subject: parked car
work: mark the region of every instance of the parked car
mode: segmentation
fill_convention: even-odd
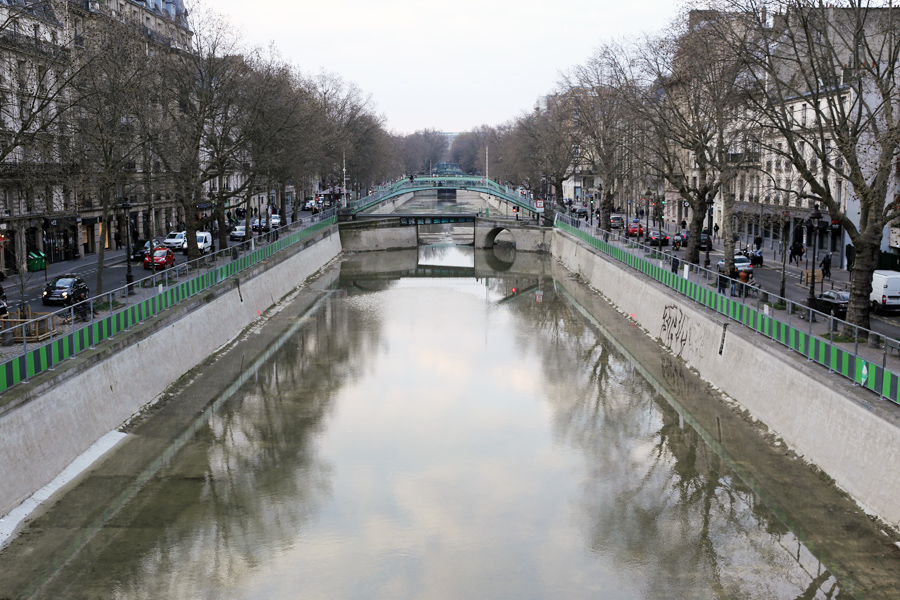
[[[157,247],[152,254],[144,258],[143,265],[144,269],[165,269],[174,265],[175,261],[175,256],[173,251],[169,248]]]
[[[635,219],[629,226],[627,232],[627,236],[643,236],[643,227],[639,220]]]
[[[54,304],[71,305],[84,300],[88,298],[89,292],[87,284],[78,276],[74,274],[65,274],[56,277],[46,285],[42,293],[42,304],[47,305]]]
[[[175,232],[174,231],[169,233],[163,241],[162,246],[174,250],[180,250],[185,240],[186,233],[185,231]]]
[[[734,260],[735,266],[739,272],[745,271],[748,273],[752,274],[753,268],[750,262],[750,259],[742,255],[735,255]],[[727,274],[725,267],[725,260],[723,259],[718,262],[717,266],[718,272]]]
[[[250,226],[252,231],[259,231],[260,229],[260,219],[258,218],[253,218],[250,222]]]
[[[243,224],[239,225],[236,225],[232,231],[230,232],[229,237],[232,241],[243,241],[246,237],[246,226]]]
[[[873,273],[872,286],[872,290],[870,294],[870,301],[874,312],[900,308],[900,272],[888,270],[875,270]]]
[[[281,216],[277,214],[273,214],[271,217],[270,222],[272,228],[276,228],[281,227],[282,223],[281,218]]]
[[[613,215],[610,220],[610,225],[612,229],[622,229],[624,226],[624,221],[623,217],[617,215]]]
[[[846,317],[850,296],[849,292],[829,290],[815,296],[814,309],[841,319],[845,319]]]
[[[208,253],[212,247],[212,237],[210,233],[206,232],[197,232],[197,245],[201,255]],[[182,247],[182,251],[187,254],[188,248],[187,237],[185,237]]]

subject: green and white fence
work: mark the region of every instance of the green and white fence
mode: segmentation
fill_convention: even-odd
[[[578,219],[558,214],[555,221],[557,228],[577,238],[606,255],[640,272],[685,297],[787,347],[814,362],[900,405],[900,342],[870,330],[851,325],[835,317],[811,309],[805,305],[753,288],[755,299],[744,295],[736,298],[717,292],[719,273],[694,265],[689,266],[690,276],[684,278],[682,269],[677,273],[670,269],[671,255],[665,254],[662,248],[639,244],[636,240],[592,228]],[[843,335],[848,330],[854,331],[852,336]],[[898,349],[898,359],[890,355]]]
[[[51,370],[60,363],[102,342],[126,331],[135,325],[205,291],[302,242],[318,232],[335,224],[337,220],[335,211],[331,210],[284,226],[254,239],[193,261],[176,265],[162,272],[87,300],[79,304],[3,329],[3,360],[0,364],[0,394],[36,375]],[[40,342],[28,342],[37,335],[42,338]]]

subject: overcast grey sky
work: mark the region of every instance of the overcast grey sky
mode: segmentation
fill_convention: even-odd
[[[497,125],[532,107],[537,97],[553,90],[560,72],[585,61],[600,42],[664,27],[677,14],[677,3],[663,0],[570,0],[553,2],[533,0],[455,0],[451,2],[413,2],[409,0],[334,0],[314,2],[288,2],[284,0],[220,0],[210,6],[228,16],[250,45],[267,46],[271,40],[284,57],[309,75],[325,69],[357,84],[365,94],[370,94],[378,113],[386,116],[388,129],[400,134],[426,128],[450,132],[465,131],[482,124]]]

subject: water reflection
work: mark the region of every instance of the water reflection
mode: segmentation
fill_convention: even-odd
[[[848,597],[832,575],[766,507],[624,353],[588,322],[555,281],[541,273],[487,274],[468,250],[437,247],[348,261],[336,285],[308,315],[283,313],[249,344],[280,344],[271,357],[250,368],[252,378],[211,412],[138,493],[36,590],[39,598],[248,598],[419,597],[812,598]],[[9,568],[24,570],[45,532],[61,525],[78,528],[79,502],[126,475],[113,461],[101,466],[89,482],[34,524],[33,532],[0,557],[0,597],[30,597],[10,583]],[[135,431],[149,457],[171,443],[170,426],[185,419],[184,408],[173,402],[166,413]],[[240,354],[203,375],[221,387],[248,371]],[[434,277],[443,268],[451,277]]]

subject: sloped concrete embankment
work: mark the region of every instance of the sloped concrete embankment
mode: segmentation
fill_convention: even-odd
[[[144,336],[136,327],[133,336],[113,342],[121,346],[84,368],[73,367],[77,372],[0,414],[0,516],[5,514],[56,477],[69,464],[102,436],[118,427],[182,376],[255,321],[259,316],[341,252],[340,237],[334,227],[313,244],[279,261],[273,258],[253,278],[241,277],[239,287],[233,279],[222,283],[228,290],[207,302],[200,298],[197,306],[181,315],[161,315],[159,319],[172,321]],[[154,327],[151,322],[141,327]]]
[[[552,255],[605,296],[615,305],[709,382],[721,389],[782,438],[807,460],[822,470],[864,507],[896,528],[900,527],[900,478],[893,476],[900,468],[900,427],[896,407],[807,361],[780,345],[698,305],[614,260],[603,256],[567,234],[557,231],[552,244]]]

